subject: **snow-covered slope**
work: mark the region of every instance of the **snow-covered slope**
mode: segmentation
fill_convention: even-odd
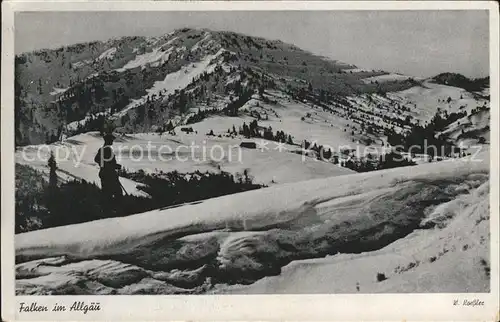
[[[159,126],[165,124],[175,116],[189,111],[182,110],[187,106],[199,107],[219,95],[230,97],[241,97],[241,89],[256,91],[261,87],[297,92],[311,85],[316,96],[321,91],[335,95],[343,95],[376,91],[376,86],[362,81],[371,77],[393,77],[384,71],[365,71],[353,73],[355,66],[318,56],[286,43],[234,33],[184,28],[158,37],[125,37],[102,42],[94,42],[23,54],[16,57],[16,108],[21,116],[16,127],[18,144],[40,143],[55,135],[63,128],[75,132],[75,124],[90,116],[105,112],[120,117],[119,122],[137,132],[150,130],[153,125]],[[407,88],[412,85],[403,78],[389,86],[393,88]],[[141,107],[149,111],[145,120],[133,110]],[[238,86],[230,80],[239,80]]]
[[[113,218],[15,235],[17,294],[145,294],[225,292],[311,292],[316,285],[317,292],[361,292],[368,291],[391,292],[424,291],[487,291],[489,268],[489,186],[488,181],[489,161],[487,152],[481,155],[482,161],[460,160],[293,183],[211,199],[181,207],[154,211],[122,218]],[[252,284],[243,288],[237,284]],[[314,260],[300,261],[309,258],[319,258]]]
[[[201,127],[198,134],[185,134],[180,131],[177,135],[151,133],[126,135],[117,139],[113,146],[118,163],[132,172],[142,170],[146,172],[170,172],[176,170],[182,173],[192,172],[196,170],[214,172],[224,171],[236,174],[247,170],[256,182],[268,185],[294,182],[311,179],[350,174],[355,172],[327,162],[323,162],[288,151],[301,149],[297,146],[280,149],[276,142],[257,140],[258,149],[240,148],[240,143],[247,140],[240,138],[206,136]],[[103,143],[102,137],[95,131],[68,138],[62,143],[56,143],[49,146],[28,146],[18,150],[15,155],[17,163],[29,165],[48,174],[47,161],[50,153],[48,147],[56,154],[59,176],[64,179],[80,178],[99,185],[98,166],[93,160],[96,153]],[[137,183],[125,178],[120,179],[126,190],[135,195],[145,195],[142,191],[136,188]],[[197,146],[192,151],[190,146]]]
[[[198,128],[209,128],[217,133],[228,130],[215,124],[212,120],[237,117],[243,120],[258,119],[262,126],[272,126],[274,131],[286,131],[298,144],[302,140],[315,141],[319,144],[336,147],[347,144],[379,147],[387,141],[387,131],[404,132],[416,124],[425,125],[439,111],[446,113],[471,112],[476,108],[489,105],[488,78],[477,81],[458,74],[442,74],[432,78],[424,79],[378,70],[361,69],[349,64],[319,56],[282,42],[228,32],[184,28],[157,37],[127,37],[23,54],[16,57],[16,109],[18,117],[16,141],[19,145],[56,141],[65,130],[68,136],[86,132],[102,130],[105,117],[126,133],[152,132],[189,123]]]
[[[357,142],[350,132],[345,131],[353,122],[338,116],[317,106],[282,97],[278,93],[270,91],[266,96],[276,101],[276,104],[269,104],[258,98],[252,98],[239,110],[243,111],[242,116],[234,117],[216,116],[205,119],[192,125],[193,129],[197,129],[199,133],[208,133],[211,129],[216,134],[223,134],[234,126],[237,130],[245,122],[247,125],[255,119],[254,115],[259,114],[260,118],[258,122],[259,125],[266,128],[271,127],[274,132],[279,130],[292,135],[294,142],[300,145],[305,140],[330,147],[333,150],[338,152],[341,146],[355,148],[357,143],[362,147],[366,146],[361,142]],[[247,114],[243,112],[250,112],[250,115]]]
[[[489,183],[486,182],[469,194],[461,195],[456,199],[438,206],[424,223],[437,223],[439,227],[429,230],[418,230],[403,238],[377,251],[358,254],[338,254],[324,258],[295,261],[284,267],[280,276],[264,278],[251,285],[244,286],[221,287],[214,292],[253,294],[251,293],[269,293],[273,294],[290,293],[369,293],[402,292],[410,293],[423,292],[486,292],[490,290],[489,279]],[[463,184],[462,189],[471,187]]]
[[[178,90],[183,89],[197,77],[198,77],[205,72],[213,72],[214,65],[210,65],[214,59],[216,59],[224,52],[221,48],[216,54],[205,57],[199,62],[193,63],[193,64],[182,68],[178,71],[166,75],[162,81],[156,81],[151,88],[147,90],[147,95],[144,96],[136,100],[134,100],[114,116],[118,117],[123,116],[131,109],[144,104],[152,98],[159,95],[160,93],[164,95],[169,95]],[[142,61],[136,64],[145,64]]]
[[[98,150],[102,144],[102,140],[95,138],[91,144],[85,145],[78,141],[71,138],[62,143],[56,143],[44,148],[36,145],[24,147],[15,153],[15,162],[20,164],[27,165],[41,172],[48,178],[49,176],[49,169],[47,165],[47,161],[50,156],[50,151],[54,152],[57,160],[57,168],[56,172],[59,179],[64,182],[76,179],[94,183],[99,187],[101,186],[101,181],[99,177],[99,167],[93,160]],[[148,197],[148,194],[137,188],[140,184],[129,179],[121,177],[119,179],[128,194],[137,196]]]
[[[422,86],[415,87],[396,93],[387,95],[397,103],[405,105],[413,105],[415,118],[423,122],[428,121],[432,118],[438,109],[445,110],[449,113],[463,111],[471,112],[475,108],[489,103],[488,100],[476,97],[471,93],[461,88],[437,84],[429,81],[425,81]]]
[[[458,144],[462,143],[465,146],[471,146],[478,143],[480,137],[484,138],[485,142],[489,142],[490,138],[490,114],[489,110],[479,110],[461,118],[449,125],[443,133],[454,140]]]
[[[438,110],[446,111],[450,114],[465,111],[469,113],[474,109],[489,103],[487,99],[479,97],[461,88],[438,84],[426,79],[421,85],[417,85],[405,90],[386,93],[385,97],[378,95],[366,95],[354,96],[349,99],[359,108],[361,113],[365,111],[372,111],[376,114],[381,114],[375,117],[377,121],[381,121],[380,116],[388,114],[403,119],[410,116],[414,122],[419,121],[421,125],[431,120]]]
[[[392,74],[388,74],[377,76],[375,76],[363,79],[363,82],[367,83],[376,82],[380,83],[387,82],[392,82],[404,80],[407,80],[413,77],[405,75],[400,74],[396,74],[390,73]]]

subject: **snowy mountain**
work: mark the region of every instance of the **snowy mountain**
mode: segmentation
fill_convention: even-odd
[[[487,292],[489,288],[489,163],[486,150],[476,160],[466,159],[293,183],[206,200],[200,203],[164,210],[154,210],[146,213],[30,232],[16,235],[16,294],[164,294],[207,293],[339,293],[374,292]]]
[[[406,130],[415,124],[423,124],[434,116],[438,108],[449,113],[470,110],[489,104],[488,96],[477,94],[489,86],[485,78],[473,86],[463,79],[438,77],[430,79],[421,79],[382,71],[361,69],[349,64],[317,56],[286,43],[229,32],[189,29],[185,28],[157,37],[128,37],[74,45],[52,50],[42,50],[16,56],[16,144],[21,145],[52,142],[60,138],[63,132],[68,136],[92,130],[101,130],[105,121],[112,122],[114,128],[126,133],[138,132],[167,131],[176,126],[207,121],[213,116],[253,117],[262,120],[263,126],[276,125],[298,139],[322,140],[321,144],[332,144],[324,137],[340,137],[341,142],[359,142],[364,145],[381,144],[385,141],[387,128],[397,132]],[[314,129],[312,136],[307,137],[302,129],[305,125]],[[228,129],[213,127],[215,132]]]

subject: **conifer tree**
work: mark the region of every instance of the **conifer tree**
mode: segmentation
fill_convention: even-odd
[[[50,157],[48,160],[48,166],[50,170],[49,175],[49,188],[53,190],[54,189],[57,187],[57,175],[56,173],[57,165],[53,152],[51,152]]]

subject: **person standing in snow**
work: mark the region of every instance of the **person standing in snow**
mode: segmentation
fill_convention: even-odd
[[[101,180],[101,185],[104,199],[106,204],[116,199],[122,197],[122,189],[117,172],[118,169],[121,169],[121,165],[117,164],[115,156],[113,152],[112,145],[115,138],[112,134],[109,133],[104,135],[104,144],[98,151],[94,159],[94,160],[100,167],[99,176]]]

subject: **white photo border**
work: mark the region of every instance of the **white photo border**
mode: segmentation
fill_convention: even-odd
[[[125,320],[159,320],[172,321],[176,320],[223,321],[231,320],[254,321],[299,320],[303,321],[382,320],[393,321],[397,320],[472,321],[494,321],[499,319],[499,162],[499,40],[499,22],[498,3],[493,1],[352,1],[313,1],[256,1],[252,2],[204,1],[177,2],[163,1],[11,1],[2,3],[2,23],[1,154],[1,180],[2,192],[1,196],[2,282],[2,321],[22,320],[54,321],[59,320]],[[198,295],[160,296],[156,295],[126,296],[15,296],[14,261],[14,124],[14,24],[14,12],[32,11],[209,11],[248,10],[252,11],[319,10],[489,10],[490,36],[491,146],[490,198],[491,256],[491,293],[387,294],[278,295]],[[67,304],[74,301],[100,302],[101,311],[84,314],[77,312],[47,312],[18,314],[19,302],[30,300],[51,307],[57,302]],[[481,307],[452,306],[453,299],[478,298],[486,303]]]

